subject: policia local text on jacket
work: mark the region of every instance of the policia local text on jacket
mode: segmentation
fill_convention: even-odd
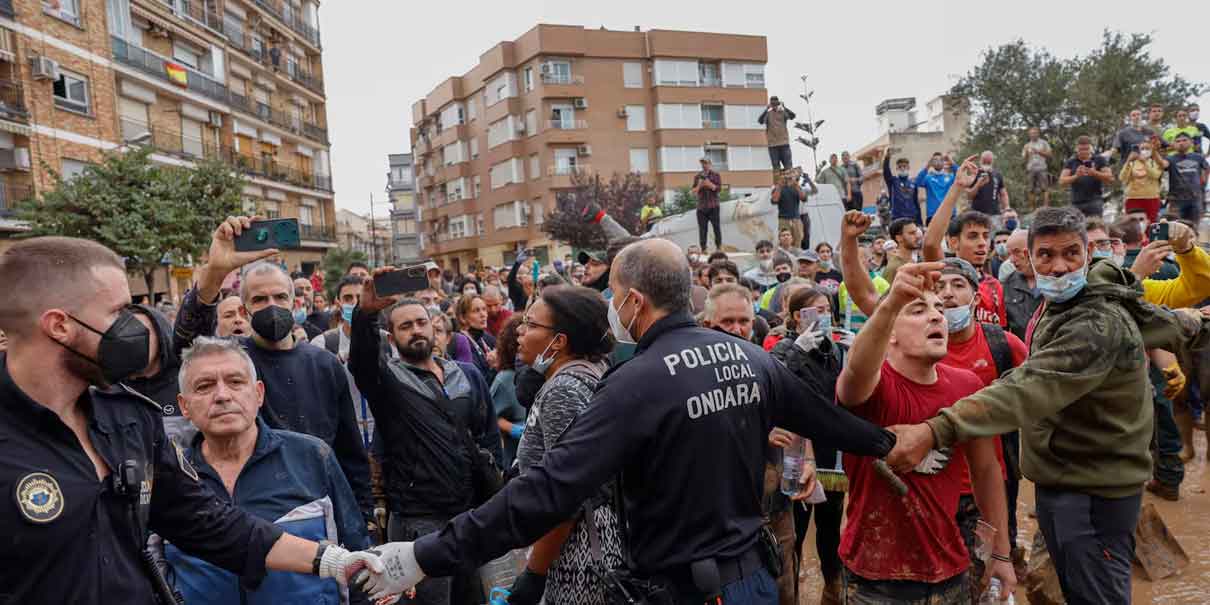
[[[165,435],[161,411],[120,388],[85,390],[78,405],[87,412],[89,436],[94,448],[114,472],[99,482],[93,464],[70,428],[52,411],[31,399],[10,378],[5,355],[0,354],[0,484],[7,495],[0,499],[0,603],[98,605],[102,604],[147,605],[157,602],[139,558],[150,529],[183,549],[238,575],[250,586],[257,586],[266,573],[265,558],[283,530],[216,499]],[[131,461],[139,485],[130,493],[121,493],[118,483],[125,462]],[[131,502],[137,503],[137,519],[131,520]]]
[[[634,358],[607,372],[587,409],[569,427],[539,465],[509,483],[500,493],[476,510],[458,516],[439,533],[420,538],[414,545],[416,560],[427,575],[449,575],[533,542],[558,524],[570,519],[599,487],[620,473],[630,567],[639,577],[664,577],[675,586],[685,586],[691,563],[710,558],[725,560],[743,557],[756,547],[762,522],[761,505],[767,434],[774,425],[859,455],[884,456],[896,440],[891,433],[866,422],[833,405],[832,394],[813,391],[756,345],[697,325],[687,312],[676,312],[657,321],[641,336]]]

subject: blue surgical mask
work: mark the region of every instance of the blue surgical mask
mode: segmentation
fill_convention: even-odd
[[[1087,283],[1086,266],[1081,269],[1069,272],[1059,277],[1048,276],[1038,273],[1035,267],[1036,282],[1038,289],[1047,301],[1055,303],[1063,303],[1070,300],[1080,293]]]
[[[353,313],[357,305],[343,304],[341,306],[341,316],[344,322],[351,324],[353,317]]]
[[[1018,221],[1015,219],[1009,219],[1005,221],[1005,229],[1011,231],[1018,229]]]
[[[824,261],[826,260],[821,260],[819,264],[820,266],[820,270],[826,272],[831,271],[832,267],[832,263],[830,260]]]
[[[948,308],[943,311],[946,318],[948,327],[948,332],[952,334],[962,331],[969,326],[972,320],[972,308],[968,305],[952,308]]]
[[[1094,259],[1113,259],[1113,251],[1111,250],[1103,251],[1105,250],[1093,249],[1091,256]]]
[[[555,360],[557,353],[546,358],[546,356],[554,342],[553,338],[552,340],[545,348],[542,353],[535,357],[535,359],[531,367],[536,371],[543,374],[548,370]],[[557,338],[558,334],[555,335]]]
[[[995,246],[995,251],[998,256],[1003,257],[1008,256],[1008,249],[1006,244],[1002,243]]]
[[[305,323],[307,317],[307,313],[306,309],[301,307],[293,310],[293,318],[297,324],[301,324]]]

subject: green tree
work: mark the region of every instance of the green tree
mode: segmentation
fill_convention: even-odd
[[[670,204],[663,205],[664,217],[680,214],[691,211],[696,210],[698,201],[696,196],[693,193],[691,187],[685,186],[677,189],[674,198]],[[719,201],[722,202],[730,201],[737,198],[732,193],[729,187],[723,187],[719,194]]]
[[[654,186],[644,181],[639,173],[614,174],[607,182],[598,175],[576,172],[571,175],[572,189],[557,194],[555,210],[543,221],[542,230],[552,239],[566,243],[575,248],[603,249],[607,247],[605,234],[599,225],[587,223],[582,218],[582,211],[591,204],[603,209],[630,233],[638,233],[640,211],[645,201],[656,194]]]
[[[997,155],[997,167],[1004,173],[1013,203],[1025,200],[1026,177],[1021,152],[1029,127],[1038,127],[1054,150],[1049,172],[1057,176],[1064,160],[1074,154],[1075,140],[1082,135],[1090,136],[1098,149],[1107,150],[1130,110],[1155,102],[1171,107],[1185,104],[1206,88],[1172,73],[1163,59],[1150,55],[1151,35],[1104,31],[1100,45],[1085,56],[1062,58],[1018,40],[984,51],[981,62],[959,80],[950,93],[968,97],[972,102],[972,122],[963,145],[962,158],[989,149]],[[1065,199],[1066,192],[1056,191],[1055,200]]]
[[[336,288],[348,269],[349,265],[355,262],[366,263],[368,259],[365,253],[344,248],[332,248],[327,251],[321,263],[324,279],[324,289],[329,300],[336,300]]]
[[[19,217],[30,225],[28,236],[57,235],[89,239],[105,245],[124,258],[128,272],[143,277],[149,292],[153,291],[154,272],[167,263],[185,265],[206,250],[213,230],[224,217],[236,213],[241,204],[243,178],[218,161],[202,161],[192,167],[170,166],[150,161],[150,147],[121,152],[106,153],[101,163],[88,166],[81,175],[68,179],[47,168],[56,181],[56,188],[44,194],[41,202],[29,200],[20,205]]]

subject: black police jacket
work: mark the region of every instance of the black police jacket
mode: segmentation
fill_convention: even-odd
[[[761,504],[767,435],[774,425],[857,455],[885,456],[894,445],[894,435],[833,405],[834,394],[813,390],[756,345],[726,334],[698,327],[688,312],[662,318],[643,335],[634,357],[606,374],[587,409],[575,419],[541,463],[514,480],[483,506],[457,517],[440,532],[420,538],[415,545],[416,558],[427,575],[441,576],[474,566],[521,546],[531,544],[557,525],[573,517],[583,502],[619,472],[628,526],[626,530],[630,567],[641,574],[676,573],[697,559],[740,556],[755,545],[761,523]]]
[[[0,603],[154,604],[152,589],[139,560],[150,529],[188,552],[239,575],[253,587],[265,576],[265,558],[283,530],[225,503],[200,481],[181,450],[165,437],[161,412],[139,396],[123,390],[86,391],[77,403],[86,412],[91,443],[112,471],[107,479],[98,481],[94,466],[70,428],[52,411],[32,400],[13,382],[7,370],[7,356],[0,356],[0,494]],[[136,485],[124,494],[117,486],[120,470],[127,459],[134,463]]]

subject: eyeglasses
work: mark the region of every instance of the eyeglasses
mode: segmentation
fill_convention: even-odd
[[[527,330],[531,329],[540,328],[555,331],[554,327],[538,323],[527,317],[522,320],[521,326]]]

